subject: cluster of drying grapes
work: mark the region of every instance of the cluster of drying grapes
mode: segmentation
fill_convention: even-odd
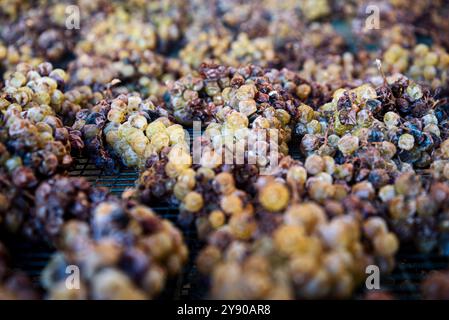
[[[7,0],[0,13],[0,142],[0,233],[46,243],[56,250],[42,274],[40,284],[49,299],[152,299],[165,290],[170,279],[181,273],[189,256],[181,229],[194,227],[202,247],[194,263],[210,284],[206,298],[241,299],[350,298],[366,277],[366,266],[375,265],[384,273],[392,272],[399,246],[413,246],[417,252],[449,252],[449,56],[447,39],[438,32],[448,25],[444,17],[449,10],[444,1],[423,1],[412,8],[404,1],[378,1],[390,13],[383,20],[392,31],[387,35],[353,33],[353,44],[338,34],[330,22],[334,12],[340,12],[338,19],[360,25],[367,1],[288,1],[280,7],[273,1],[198,1],[134,2],[97,0],[77,3],[83,12],[80,31],[65,29],[65,1],[43,1],[38,9],[23,1]],[[88,157],[99,168],[112,173],[124,166],[140,172],[135,186],[118,197],[82,178],[67,175],[78,156]],[[5,248],[0,246],[0,298],[41,298],[24,274],[13,272]],[[431,276],[423,286],[424,297],[448,298],[447,276],[443,273]],[[151,208],[164,203],[179,208],[177,226],[156,214]],[[66,287],[66,268],[73,266],[80,269],[79,289]],[[365,45],[379,39],[378,51],[349,50],[350,44]],[[191,138],[186,129],[199,121],[203,134]],[[426,45],[416,41],[426,31],[434,44]],[[378,57],[384,64],[379,68],[371,63]]]

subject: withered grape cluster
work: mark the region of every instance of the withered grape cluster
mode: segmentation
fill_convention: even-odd
[[[48,299],[150,299],[160,294],[168,280],[182,271],[182,267],[187,258],[188,252],[181,233],[169,222],[160,218],[149,208],[142,205],[129,203],[118,199],[112,199],[101,202],[90,211],[90,221],[84,221],[80,219],[72,219],[63,225],[57,244],[60,249],[54,254],[42,275],[42,284],[48,291]],[[80,268],[81,280],[81,286],[79,290],[71,290],[67,288],[64,273],[68,265],[75,265]]]

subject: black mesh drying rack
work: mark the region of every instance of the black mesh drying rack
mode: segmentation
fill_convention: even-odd
[[[420,282],[430,271],[446,269],[449,265],[449,258],[435,253],[425,254],[411,253],[411,249],[398,253],[396,267],[392,274],[381,277],[381,289],[390,291],[396,298],[406,300],[421,299],[420,288]],[[161,298],[191,300],[207,298],[207,280],[200,276],[195,266],[195,258],[201,247],[201,243],[196,237],[194,228],[183,228],[184,239],[189,247],[190,254],[189,261],[185,267],[183,273],[169,284],[169,288]],[[123,168],[116,174],[108,174],[86,159],[77,159],[74,166],[68,175],[84,177],[96,186],[103,186],[109,188],[112,193],[119,195],[129,187],[133,187],[138,175],[137,171],[133,169]],[[31,244],[25,241],[13,243],[13,260],[17,268],[25,271],[35,283],[39,284],[40,272],[45,266],[52,252],[49,248],[44,245]],[[176,223],[177,219],[177,208],[168,206],[152,207],[159,215]],[[364,291],[360,289],[353,298],[359,298],[363,296]]]

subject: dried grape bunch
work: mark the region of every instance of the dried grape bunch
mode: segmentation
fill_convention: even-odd
[[[399,1],[385,0],[375,2],[369,1],[360,1],[357,5],[357,14],[351,21],[353,26],[353,30],[357,40],[364,44],[372,44],[379,45],[385,48],[395,43],[400,45],[411,46],[415,45],[417,36],[430,36],[438,44],[443,44],[447,45],[447,41],[442,37],[441,32],[447,25],[447,21],[443,18],[449,9],[447,2],[439,0],[435,1],[428,0],[422,1],[415,6],[411,6],[409,1],[403,0]],[[389,31],[388,36],[381,32],[387,28]],[[376,24],[376,18],[379,18],[377,26]]]
[[[424,299],[433,300],[449,300],[449,275],[447,271],[432,271],[425,279],[421,284],[421,291]]]
[[[271,8],[267,11],[267,7],[259,3],[245,4],[238,7],[238,13],[229,12],[229,19],[226,12],[221,20],[209,27],[198,27],[195,23],[190,27],[192,35],[187,37],[187,43],[180,52],[180,59],[194,69],[198,68],[202,62],[215,63],[236,67],[253,64],[263,67],[287,68],[291,70],[301,69],[306,61],[325,61],[343,53],[347,47],[344,38],[335,31],[331,24],[327,23],[306,25],[299,15],[285,8]],[[244,28],[241,24],[252,26],[248,29]],[[252,20],[248,20],[248,15],[252,16]],[[245,9],[249,10],[250,14],[245,13]],[[227,20],[236,20],[231,23]]]
[[[73,130],[79,130],[86,144],[85,152],[93,158],[98,166],[113,171],[119,168],[116,158],[126,166],[131,167],[144,167],[147,159],[167,146],[173,146],[177,144],[186,145],[185,130],[179,125],[174,124],[166,117],[159,117],[159,115],[168,115],[167,111],[155,106],[150,99],[143,100],[140,96],[132,94],[122,94],[114,98],[109,98],[100,102],[89,110],[87,109],[80,111],[77,115],[77,120],[73,126]]]
[[[119,76],[119,72],[110,59],[97,56],[93,56],[85,54],[79,54],[75,60],[70,62],[68,69],[70,75],[69,86],[85,85],[90,87],[95,92],[101,92],[107,89],[110,83]]]
[[[294,99],[299,99],[299,106],[306,104],[315,109],[319,106],[331,100],[333,91],[332,87],[327,83],[319,83],[305,79],[300,74],[285,68],[280,70],[276,69],[270,69],[266,71],[265,75],[273,84],[274,88],[280,91],[280,94],[286,99],[288,104],[288,100],[297,101]],[[293,118],[291,119],[296,121],[299,114],[297,109],[295,113],[290,107],[286,109]]]
[[[443,118],[445,107],[447,103],[446,99],[438,99],[434,92],[411,81],[404,77],[393,78],[390,83],[379,86],[375,90],[372,85],[366,84],[351,90],[344,89],[335,91],[332,101],[321,106],[315,114],[308,108],[302,112],[310,117],[301,116],[300,121],[296,124],[295,132],[301,140],[300,149],[305,156],[316,152],[321,155],[329,155],[335,157],[338,164],[351,161],[356,157],[361,158],[369,155],[374,158],[369,166],[392,170],[401,169],[406,162],[416,168],[428,168],[430,164],[432,151],[436,149],[447,135]],[[326,129],[323,134],[322,124],[326,124]]]
[[[105,98],[107,92],[94,91],[91,86],[83,85],[78,86],[69,86],[71,89],[65,91],[66,103],[63,107],[62,111],[59,114],[63,121],[65,126],[71,126],[74,124],[78,112],[85,108],[90,109],[92,108],[101,101]],[[70,107],[74,105],[76,107]]]
[[[209,235],[208,245],[201,252],[197,261],[199,270],[211,277],[211,285],[210,294],[212,298],[233,299],[263,299],[322,298],[327,297],[342,298],[349,297],[363,279],[363,274],[367,265],[376,264],[385,272],[391,271],[394,265],[394,256],[398,249],[398,241],[394,234],[388,231],[386,221],[369,213],[371,203],[363,197],[363,193],[353,188],[352,194],[346,194],[345,187],[325,180],[325,173],[306,179],[308,170],[298,164],[294,164],[287,171],[287,182],[277,177],[261,177],[256,183],[259,189],[254,207],[254,212],[242,210],[230,214],[229,222]]]
[[[275,46],[276,58],[273,65],[280,68],[284,67],[293,70],[301,70],[313,62],[321,64],[331,59],[336,56],[340,56],[349,49],[344,39],[334,28],[330,23],[314,23],[309,26],[303,27],[298,26],[299,31],[304,32],[291,35],[286,35],[284,40],[278,41]],[[273,37],[276,37],[279,28],[282,30],[291,23],[291,17],[284,20],[286,21],[281,20],[280,25],[273,25]],[[311,77],[307,80],[313,80]]]
[[[107,123],[107,115],[111,107],[104,101],[101,101],[90,109],[81,109],[76,115],[76,119],[71,129],[75,132],[79,132],[80,140],[81,138],[84,143],[74,150],[78,155],[83,155],[94,161],[97,167],[103,168],[108,172],[115,172],[118,168],[117,163],[108,150],[105,145],[104,138],[104,134],[103,130]]]
[[[119,55],[122,48],[126,48],[131,51],[125,50],[123,53],[135,51],[140,52],[147,49],[151,50],[156,47],[156,34],[153,26],[144,22],[141,15],[131,18],[130,14],[123,8],[118,7],[104,18],[94,22],[92,26],[84,36],[77,44],[76,50],[78,55],[82,53],[99,55],[113,59]]]
[[[400,72],[408,76],[415,81],[428,84],[433,88],[444,87],[447,89],[449,85],[448,69],[449,65],[449,54],[444,48],[438,47],[429,47],[424,44],[419,44],[410,49],[395,45],[390,46],[383,54],[383,62],[384,60],[386,70],[390,73]]]
[[[22,63],[28,63],[31,65],[36,66],[44,61],[42,58],[36,57],[31,54],[28,50],[22,48],[22,52],[21,50],[11,45],[8,45],[0,39],[0,79],[4,78],[4,74],[8,71],[14,70],[17,64]]]
[[[394,3],[396,1],[389,1],[394,5],[395,9],[398,13],[397,16],[401,16],[398,20],[404,20],[411,21],[408,23],[412,24],[415,32],[419,36],[430,37],[435,44],[444,46],[448,48],[449,43],[447,38],[441,30],[445,30],[448,28],[449,24],[446,18],[449,11],[449,6],[447,2],[443,0],[439,0],[433,1],[429,0],[423,1],[417,6],[410,7],[409,2],[404,0]]]
[[[45,9],[44,11],[49,12],[52,19],[60,25],[64,25],[66,16],[64,14],[65,10],[68,5],[76,4],[80,10],[86,13],[86,17],[82,16],[79,18],[89,20],[86,18],[102,10],[107,12],[111,7],[107,5],[112,1],[104,0],[78,0],[74,1],[62,0],[47,0],[29,1],[25,2],[16,0],[5,0],[2,7],[3,11],[0,13],[9,20],[3,20],[9,23],[19,20],[20,17],[26,16],[28,10],[35,8]],[[121,2],[119,0],[114,2]]]
[[[135,194],[141,202],[152,204],[160,200],[174,204],[181,204],[181,212],[180,219],[183,224],[188,224],[195,220],[194,217],[202,216],[219,202],[220,193],[213,187],[215,175],[226,171],[231,179],[235,179],[238,187],[251,189],[250,178],[258,176],[261,170],[269,170],[271,165],[275,165],[280,157],[287,154],[288,150],[287,143],[290,138],[290,129],[282,127],[283,123],[288,123],[290,118],[287,113],[282,110],[277,113],[267,109],[265,115],[258,116],[253,123],[253,127],[248,128],[248,118],[243,114],[237,111],[232,111],[229,115],[223,116],[224,124],[212,123],[207,127],[202,136],[194,138],[192,156],[185,142],[163,146],[159,153],[154,153],[147,159],[145,168],[138,179]],[[164,128],[158,119],[148,125],[154,129],[158,125],[163,132]],[[276,139],[271,139],[270,125],[276,133]]]
[[[205,155],[204,161],[212,160],[216,162],[209,165],[213,168],[221,164],[242,164],[246,163],[257,164],[263,167],[268,165],[271,151],[285,155],[288,153],[288,143],[291,139],[292,131],[292,124],[295,118],[291,114],[296,114],[302,106],[295,108],[291,99],[285,105],[285,109],[275,109],[283,104],[277,104],[271,105],[263,103],[258,105],[254,99],[240,100],[245,93],[256,91],[256,86],[250,84],[241,86],[238,90],[231,89],[227,104],[215,114],[216,121],[209,124],[205,129],[203,135],[192,142],[202,145],[201,156]],[[278,84],[287,87],[290,79],[282,78],[283,84]],[[278,73],[268,74],[277,77]],[[248,158],[254,158],[254,161],[250,162]],[[274,154],[276,160],[278,155]],[[228,150],[230,154],[228,158]]]
[[[142,172],[136,183],[136,189],[129,191],[130,196],[144,203],[152,205],[169,203],[180,207],[178,220],[181,225],[195,224],[200,238],[204,238],[211,232],[227,223],[228,219],[232,213],[241,211],[250,213],[254,211],[253,206],[250,202],[255,191],[255,183],[263,169],[270,170],[267,165],[244,163],[240,164],[234,161],[227,163],[212,150],[204,152],[198,163],[192,164],[192,158],[186,149],[178,147],[164,149],[159,155],[155,155],[148,160],[146,169]]]
[[[146,204],[150,205],[167,202],[173,204],[179,204],[179,202],[186,193],[194,188],[196,183],[195,178],[196,173],[192,166],[192,157],[187,146],[182,143],[169,147],[165,147],[158,152],[153,154],[147,159],[145,168],[142,171],[137,181],[135,190],[130,191],[131,196]]]
[[[119,168],[119,160],[127,167],[140,167],[145,165],[145,161],[153,152],[157,152],[165,146],[171,145],[184,139],[184,131],[181,126],[172,124],[166,116],[159,119],[159,115],[168,115],[167,111],[155,106],[150,99],[142,99],[138,94],[121,94],[114,98],[108,98],[99,102],[93,108],[80,110],[77,115],[77,119],[71,128],[76,131],[80,131],[85,144],[84,153],[95,161],[96,165],[111,172]],[[160,133],[161,125],[164,129],[167,124],[167,130]],[[156,120],[160,122],[156,124],[150,124]]]
[[[449,12],[449,6],[444,1],[440,1],[441,6],[431,12],[431,14],[427,16],[428,19],[424,22],[422,27],[425,31],[427,28],[427,34],[431,37],[435,44],[440,45],[449,50],[449,41],[446,35],[440,30],[447,30],[449,27],[449,22],[446,18]]]
[[[39,294],[37,290],[33,285],[30,279],[22,272],[11,269],[9,261],[9,257],[6,249],[4,245],[0,242],[0,300],[35,300],[39,299]]]
[[[57,62],[61,62],[71,53],[78,38],[78,34],[76,29],[71,30],[65,27],[65,5],[54,5],[33,6],[29,9],[21,11],[17,18],[9,23],[2,24],[0,37],[7,45],[12,47],[18,52],[30,53],[31,56],[40,58],[46,61]]]
[[[378,76],[378,70],[372,62],[371,56],[365,50],[359,50],[356,54],[346,51],[342,51],[342,54],[329,54],[317,60],[313,55],[305,59],[300,69],[299,75],[305,79],[321,84],[325,84],[331,87],[332,91],[342,88],[354,88],[361,85],[368,80],[374,83]]]
[[[180,273],[187,258],[188,252],[181,234],[169,221],[159,218],[150,208],[140,205],[118,200],[110,200],[99,204],[92,212],[92,218],[90,223],[74,220],[69,222],[64,225],[58,246],[60,250],[54,255],[42,274],[42,284],[48,290],[47,298],[52,299],[152,299],[162,292],[168,280]],[[75,265],[79,268],[81,280],[80,290],[71,290],[66,288],[63,272],[68,265]]]
[[[192,9],[192,1],[174,0],[168,0],[152,2],[140,1],[134,1],[132,2],[119,0],[112,15],[117,15],[121,18],[130,18],[130,20],[143,19],[145,23],[153,29],[156,36],[156,50],[168,56],[174,53],[179,47],[183,39],[186,29],[192,21],[192,16],[196,13]]]
[[[141,173],[136,183],[135,189],[129,191],[129,196],[149,205],[172,204],[180,207],[180,213],[177,220],[183,225],[196,224],[199,232],[199,236],[202,237],[211,230],[210,225],[206,223],[210,213],[222,205],[238,208],[243,207],[243,201],[237,197],[246,197],[245,193],[237,188],[253,190],[252,182],[259,174],[259,167],[255,164],[241,164],[233,163],[227,164],[221,161],[214,152],[205,151],[198,163],[193,164],[193,159],[186,147],[178,145],[162,149],[160,153],[155,154],[148,159],[146,167]],[[220,191],[221,180],[230,193],[235,191],[235,195],[231,196],[228,201],[225,194]],[[226,222],[223,213],[218,212],[217,227]]]
[[[94,187],[84,178],[67,177],[58,175],[46,180],[37,180],[30,168],[23,166],[19,166],[10,173],[0,168],[0,198],[2,202],[0,209],[0,224],[5,230],[14,235],[23,235],[29,240],[39,242],[46,242],[52,246],[59,235],[63,224],[69,220],[76,219],[87,222],[90,218],[89,212],[96,204],[109,198],[109,194],[106,189],[99,187]]]
[[[243,122],[236,126],[237,122],[232,122],[231,121],[247,118],[239,112],[234,112],[228,116],[228,121],[221,125],[214,123],[210,124],[205,130],[203,135],[193,141],[194,146],[202,146],[194,149],[194,158],[195,164],[214,169],[222,165],[254,165],[261,168],[266,168],[277,164],[279,158],[288,154],[288,143],[292,134],[290,128],[270,127],[270,121],[261,116],[253,127],[247,128]],[[261,124],[266,127],[257,126]]]
[[[391,46],[398,45],[400,46],[411,47],[417,44],[417,38],[415,34],[416,29],[412,24],[399,22],[395,20],[388,22],[389,32],[379,35],[379,29],[373,28],[373,26],[367,26],[367,15],[364,10],[367,10],[367,7],[361,7],[359,15],[364,17],[362,18],[357,18],[351,21],[352,27],[352,31],[354,35],[354,39],[359,46],[370,48],[371,47],[385,49]],[[387,20],[380,19],[380,24]],[[381,15],[385,10],[380,9]],[[371,23],[377,20],[369,20]]]
[[[276,41],[282,41],[286,35],[283,33],[271,31],[272,26],[284,10],[268,10],[267,6],[259,1],[242,2],[238,1],[215,1],[215,3],[208,1],[193,1],[193,6],[196,13],[192,22],[186,32],[186,43],[182,48],[179,54],[181,60],[195,70],[204,62],[222,64],[237,67],[249,64],[254,64],[265,67],[275,62],[275,53],[274,48]],[[285,27],[283,31],[287,31]]]
[[[115,79],[120,79],[122,85],[113,87],[114,92],[119,93],[138,91],[141,96],[146,97],[155,95],[160,96],[165,90],[164,81],[178,77],[183,73],[183,67],[177,58],[169,57],[169,53],[183,35],[183,30],[189,15],[186,11],[187,2],[174,0],[160,2],[127,4],[120,1],[113,4],[113,8],[106,13],[105,17],[93,18],[90,24],[77,44],[75,49],[76,57],[69,65],[69,72],[71,76],[70,86],[79,85],[90,85],[94,92],[101,92],[105,89],[109,89],[110,82]]]
[[[44,0],[46,1],[33,2],[25,4],[14,1],[4,5],[5,11],[1,13],[9,19],[4,22],[13,23],[12,31],[22,32],[25,23],[29,23],[30,34],[26,34],[35,42],[39,37],[39,32],[50,32],[54,38],[59,39],[60,34],[65,36],[71,35],[73,39],[64,39],[72,45],[85,37],[84,30],[93,28],[96,32],[102,30],[102,37],[106,33],[104,28],[112,26],[108,33],[118,32],[119,28],[110,22],[123,22],[131,17],[140,19],[144,17],[148,24],[157,36],[158,50],[168,53],[181,39],[185,28],[189,20],[190,13],[188,12],[189,2],[185,1],[173,0],[157,2],[126,1],[118,0],[111,1],[101,0],[88,1],[84,0],[70,1],[64,1]],[[71,5],[76,5],[78,8],[66,8]],[[57,48],[61,47],[62,43],[56,42]],[[73,25],[73,29],[66,27],[66,22],[69,27]],[[83,13],[75,16],[77,12]],[[36,39],[31,38],[33,34]],[[45,40],[40,40],[39,44]],[[108,21],[103,23],[100,21]]]
[[[266,31],[270,21],[271,17],[276,12],[268,10],[267,4],[260,1],[242,1],[238,0],[228,1],[219,0],[214,2],[215,6],[211,8],[214,17],[222,24],[232,31],[239,31],[247,33],[252,38],[263,35]]]
[[[185,27],[189,21],[189,14],[186,10],[188,2],[176,0],[148,3],[144,2],[140,4],[132,6],[126,5],[116,5],[107,13],[105,17],[100,17],[91,21],[91,27],[83,33],[82,39],[77,44],[77,52],[92,53],[113,59],[120,58],[121,55],[134,52],[141,53],[146,50],[154,50],[168,55],[173,48],[177,46],[182,37]]]
[[[427,253],[433,251],[436,247],[442,252],[447,252],[448,238],[448,223],[449,219],[448,210],[447,195],[449,192],[449,186],[446,181],[440,182],[434,180],[427,181],[426,177],[421,177],[413,172],[406,172],[397,177],[393,184],[387,184],[379,190],[378,196],[387,208],[387,219],[389,223],[402,242],[407,243],[414,243],[418,251]]]
[[[215,171],[207,167],[200,167],[193,176],[196,180],[195,184],[187,184],[187,180],[183,177],[176,182],[174,189],[174,194],[180,202],[180,212],[178,218],[179,222],[183,225],[195,224],[199,239],[206,239],[211,232],[231,222],[230,218],[234,214],[248,217],[254,212],[253,206],[250,202],[251,196],[236,186],[237,182],[244,184],[249,188],[253,187],[250,182],[255,181],[258,172],[256,166],[244,165],[226,166],[226,165]],[[234,223],[238,223],[236,218]]]
[[[72,177],[56,176],[41,183],[36,189],[34,195],[34,207],[30,213],[30,217],[24,221],[23,233],[31,239],[38,239],[46,241],[51,244],[55,243],[58,238],[65,223],[72,220],[86,221],[90,221],[90,212],[100,203],[111,197],[107,189],[93,186],[84,178]]]
[[[61,111],[63,102],[65,102],[63,90],[64,85],[68,78],[66,73],[61,69],[54,69],[52,64],[48,63],[42,63],[37,66],[33,66],[27,63],[21,63],[16,65],[14,70],[9,71],[5,78],[5,86],[2,90],[2,110],[6,111],[8,105],[14,103],[23,108],[44,105],[56,113]],[[19,109],[18,112],[23,111]]]
[[[166,147],[178,145],[184,147],[188,147],[183,127],[170,121],[167,117],[158,117],[157,108],[152,104],[150,100],[142,100],[137,96],[120,96],[111,103],[111,108],[107,115],[109,122],[104,131],[105,137],[108,144],[121,159],[126,166],[131,167],[144,167],[148,158],[159,152]],[[164,113],[163,109],[159,112]]]
[[[31,174],[37,178],[51,176],[60,171],[66,170],[72,164],[72,158],[70,155],[70,138],[75,138],[70,136],[69,131],[63,127],[59,119],[54,116],[47,115],[45,121],[34,124],[28,119],[24,119],[18,116],[13,116],[9,117],[2,131],[4,134],[1,141],[9,152],[11,158],[5,164],[9,172],[13,172],[17,168],[24,166],[32,169]],[[46,121],[51,122],[56,126],[52,128]]]
[[[382,202],[375,201],[370,213],[384,216],[395,232],[403,242],[415,242],[419,251],[430,252],[438,245],[445,250],[447,234],[446,227],[447,222],[446,203],[437,195],[444,194],[447,187],[445,183],[426,179],[422,180],[414,171],[418,173],[428,169],[435,177],[443,178],[446,159],[445,149],[446,143],[442,140],[448,138],[444,118],[447,102],[435,98],[429,90],[401,77],[394,82],[380,86],[376,90],[368,84],[351,90],[336,90],[333,101],[319,108],[319,113],[329,122],[333,121],[326,132],[317,137],[315,133],[305,133],[313,120],[307,119],[297,124],[296,133],[300,129],[303,134],[300,149],[306,158],[305,163],[315,174],[323,171],[325,160],[331,156],[334,163],[330,180],[351,187],[353,193],[372,200],[377,196]],[[326,188],[318,183],[319,187],[311,189],[315,200],[327,194]],[[320,115],[314,121],[319,124]]]
[[[163,96],[166,90],[165,82],[174,79],[187,72],[186,68],[181,63],[178,59],[163,56],[150,50],[146,50],[141,52],[131,50],[127,51],[122,51],[119,56],[112,58],[99,55],[92,55],[84,53],[80,53],[78,57],[69,64],[69,72],[72,76],[68,86],[72,86],[86,85],[91,87],[93,91],[101,93],[110,90],[115,94],[131,92],[137,92],[143,97],[151,97],[155,100]],[[111,83],[116,83],[112,86],[111,87]],[[120,78],[120,82],[116,81]]]
[[[89,107],[102,98],[101,93],[93,93],[89,87],[85,86],[74,87],[70,90],[65,89],[69,78],[68,74],[62,69],[53,67],[53,65],[47,62],[43,62],[35,67],[27,63],[20,63],[15,66],[15,69],[10,71],[5,74],[5,87],[1,90],[2,104],[2,110],[6,110],[10,103],[19,106],[12,109],[18,112],[26,111],[34,107],[31,111],[42,109],[41,113],[48,112],[52,112],[60,118],[65,125],[70,125],[74,121],[75,115],[82,107]],[[36,121],[40,120],[39,114],[32,115],[32,119]]]
[[[97,15],[101,16],[110,9],[109,1],[101,0],[88,1],[84,0],[72,1],[56,1],[52,0],[38,1],[22,1],[8,0],[3,2],[0,23],[0,70],[2,63],[6,70],[14,70],[16,65],[20,62],[25,62],[35,66],[45,61],[50,61],[61,67],[66,65],[73,57],[73,50],[80,37],[79,28],[90,28],[91,23]]]
[[[69,117],[82,108],[80,105],[70,101],[69,95],[73,93],[64,92],[59,89],[64,84],[66,73],[60,69],[53,69],[50,63],[43,63],[35,69],[26,64],[17,65],[17,71],[9,76],[5,83],[5,87],[0,91],[0,107],[2,111],[0,140],[6,148],[10,158],[5,164],[10,172],[23,165],[33,170],[34,175],[38,178],[43,177],[48,177],[58,172],[66,170],[72,163],[71,151],[72,147],[82,147],[83,141],[79,138],[79,133],[65,126],[61,119],[64,115]]]
[[[211,281],[210,298],[219,299],[290,299],[349,298],[358,284],[363,281],[363,272],[365,268],[371,261],[363,252],[353,253],[345,249],[326,250],[317,236],[303,235],[299,228],[292,226],[280,227],[279,232],[284,232],[284,238],[290,237],[296,239],[297,246],[301,253],[287,253],[280,251],[279,240],[267,237],[250,244],[245,242],[233,241],[225,248],[213,246],[206,247],[202,252],[199,258],[198,267],[202,270],[211,270]],[[361,242],[355,242],[354,246],[358,246]]]
[[[252,34],[256,34],[262,30],[266,29],[270,21],[278,15],[287,12],[293,12],[297,15],[298,19],[305,20],[309,23],[313,21],[322,19],[328,17],[331,12],[331,3],[327,0],[311,1],[307,0],[295,1],[284,1],[281,5],[274,0],[256,1],[243,1],[239,0],[231,1],[222,1],[218,1],[217,7],[223,15],[222,19],[225,25],[233,29],[239,29]]]
[[[0,144],[1,163],[0,174],[0,227],[14,234],[15,234],[20,232],[24,221],[30,217],[28,217],[34,205],[34,191],[38,182],[31,169],[23,166],[17,167],[11,172],[9,172],[2,167],[9,160],[9,156],[5,151],[4,145]]]
[[[330,156],[311,155],[306,160],[304,165],[287,157],[283,157],[276,168],[272,169],[269,175],[260,175],[256,167],[251,170],[249,166],[240,166],[243,174],[238,170],[239,166],[224,165],[216,174],[198,176],[192,189],[183,193],[177,193],[183,197],[181,207],[181,219],[196,220],[199,235],[203,237],[215,229],[219,229],[225,225],[236,226],[235,232],[240,235],[245,234],[240,240],[247,240],[271,231],[281,221],[274,212],[281,212],[291,203],[299,201],[313,201],[321,204],[330,216],[341,215],[345,212],[355,216],[360,220],[379,213],[369,201],[375,200],[375,189],[370,181],[362,181],[353,185],[342,179],[339,172],[340,168]],[[245,226],[246,222],[238,220],[236,217],[247,216],[248,230]],[[257,225],[252,216],[259,220]],[[240,233],[244,229],[247,233]],[[202,172],[206,172],[202,167]]]
[[[320,107],[319,111],[328,123],[333,121],[328,130],[317,137],[315,133],[307,131],[313,120],[301,117],[295,129],[303,134],[300,149],[306,158],[305,165],[314,174],[323,172],[325,165],[324,158],[332,160],[333,168],[326,179],[352,188],[352,192],[371,200],[378,196],[382,203],[375,201],[373,206],[368,212],[378,215],[383,215],[395,232],[403,242],[415,242],[419,251],[430,252],[438,245],[444,250],[447,245],[447,225],[446,204],[442,198],[432,198],[445,193],[446,184],[435,181],[421,180],[414,170],[418,173],[428,169],[437,178],[444,178],[445,152],[447,132],[444,119],[446,102],[435,99],[430,91],[404,78],[400,78],[389,85],[383,85],[376,90],[368,84],[351,90],[336,90],[333,101]],[[317,200],[328,193],[322,184],[311,189],[313,198]],[[315,125],[319,124],[320,116],[315,119]]]
[[[265,37],[249,38],[248,34],[240,32],[234,40],[229,32],[222,32],[215,30],[201,33],[186,44],[180,52],[180,60],[196,70],[203,62],[223,64],[229,66],[237,67],[248,64],[254,64],[262,66],[268,66],[271,62],[275,60],[275,54],[273,42],[269,37]]]
[[[330,1],[326,0],[313,1],[307,0],[303,0],[299,1],[299,6],[301,10],[301,14],[309,21],[312,21],[321,19],[329,16],[331,13]]]
[[[229,1],[217,0],[212,1],[194,0],[191,3],[191,9],[194,13],[192,22],[186,31],[188,41],[193,40],[195,36],[203,31],[214,30],[226,30],[235,37],[238,33],[244,33],[251,39],[265,37],[269,32],[271,23],[279,16],[287,12],[291,12],[297,9],[297,4],[284,2],[281,7],[280,5],[269,1],[249,1],[233,0]]]
[[[182,62],[190,67],[194,70],[200,67],[201,63],[218,63],[225,55],[227,53],[232,42],[232,34],[226,28],[216,28],[207,31],[195,32],[193,36],[188,38],[187,42],[181,49],[179,53],[179,57]]]
[[[215,121],[223,122],[229,111],[236,110],[249,118],[254,119],[268,108],[277,112],[285,112],[292,119],[296,114],[296,109],[301,102],[312,102],[318,93],[317,87],[287,71],[265,70],[259,67],[250,65],[244,67],[236,68],[213,64],[202,64],[199,70],[199,76],[190,74],[176,81],[168,84],[169,88],[167,96],[167,108],[172,111],[176,121],[185,125],[191,125],[193,121],[201,121],[203,126]],[[300,99],[296,94],[302,94]]]
[[[0,13],[0,17],[6,21],[10,22],[17,18],[21,12],[30,8],[30,2],[25,2],[18,0],[5,0],[2,4],[2,10]]]
[[[147,74],[154,73],[161,73],[163,57],[156,56],[152,51],[156,45],[156,35],[153,25],[144,21],[141,13],[132,18],[130,13],[123,6],[117,6],[103,18],[93,19],[91,28],[86,28],[82,38],[76,45],[75,51],[76,57],[69,65],[69,72],[71,76],[70,86],[86,85],[91,86],[94,92],[102,92],[106,89],[110,89],[110,82],[118,78],[138,87],[140,78]]]

